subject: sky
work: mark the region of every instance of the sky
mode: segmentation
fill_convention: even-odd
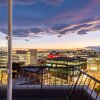
[[[89,46],[100,46],[100,0],[13,0],[13,47],[16,48],[49,48],[58,49],[77,48]],[[5,38],[7,34],[7,21],[8,23],[7,16],[7,12],[8,8],[7,3],[8,0],[0,0],[0,46],[6,46],[7,42]]]

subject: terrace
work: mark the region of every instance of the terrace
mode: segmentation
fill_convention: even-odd
[[[33,100],[100,100],[100,81],[96,80],[96,79],[89,75],[77,68],[71,67],[49,67],[44,66],[40,67],[21,67],[18,72],[18,75],[14,75],[13,80],[13,100]],[[0,100],[6,100],[6,94],[7,88],[6,90],[7,84],[6,86],[7,80],[6,68],[0,68],[1,69],[0,72]]]

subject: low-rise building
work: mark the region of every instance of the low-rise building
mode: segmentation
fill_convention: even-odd
[[[12,55],[12,62],[15,63],[20,63],[21,65],[22,66],[35,65],[37,64],[37,50],[35,49],[21,50],[15,49],[17,50],[13,50]],[[5,50],[0,50],[0,67],[6,66],[5,67],[7,66],[8,59],[7,58],[7,54],[8,56],[7,50],[3,51]]]
[[[7,66],[7,52],[5,51],[0,51],[0,67],[4,67]]]
[[[87,59],[83,58],[76,58],[64,57],[60,57],[58,58],[51,58],[47,59],[46,64],[46,65],[54,67],[63,67],[61,66],[66,67],[70,66],[68,67],[72,66],[77,67],[84,69],[88,68],[87,67]]]

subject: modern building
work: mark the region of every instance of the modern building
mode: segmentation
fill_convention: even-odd
[[[88,57],[87,60],[87,73],[93,76],[97,79],[100,80],[100,55],[99,57],[95,56],[93,57]]]
[[[0,67],[4,67],[7,66],[7,52],[5,51],[0,51]]]
[[[36,65],[37,63],[37,50],[35,49],[31,49],[28,51],[30,55],[30,65]]]
[[[12,58],[12,62],[15,63],[20,63],[21,65],[22,66],[35,65],[37,64],[37,50],[35,49],[22,50],[18,49],[20,50],[17,49],[15,50],[13,50]],[[7,61],[8,63],[7,59],[8,61],[7,56],[7,50],[0,50],[0,67],[6,66],[5,67],[7,66]]]
[[[88,70],[92,70],[96,71],[100,70],[100,57],[88,57],[87,60],[87,66]]]
[[[69,67],[67,66],[72,67],[70,66],[78,67],[84,69],[88,68],[87,67],[87,59],[81,58],[76,58],[64,57],[60,57],[58,58],[51,58],[47,59],[46,64],[46,65],[54,67],[61,67],[63,65],[65,67]]]
[[[35,49],[29,49],[27,50],[14,50],[13,53],[13,57],[12,55],[13,59],[12,57],[13,62],[17,63],[21,63],[22,66],[34,65],[37,64],[37,50]]]
[[[86,70],[87,66],[87,59],[81,58],[76,58],[64,57],[60,57],[58,58],[51,58],[47,59],[46,65],[50,67],[74,67],[72,68],[76,67],[74,68],[79,68],[83,70]],[[63,73],[63,77],[67,72],[66,73],[65,69],[62,68],[62,69],[57,70],[58,75],[57,74],[57,76],[58,76],[61,78],[61,76],[59,76],[60,74],[58,73],[61,72]],[[73,72],[74,71],[67,73],[71,76],[71,80],[74,80],[73,75],[76,75],[77,77],[77,71]],[[55,70],[51,70],[54,72],[55,72]],[[56,74],[54,75],[55,76],[56,76]],[[62,78],[63,79],[65,77]],[[68,78],[68,77],[67,76],[67,78]]]

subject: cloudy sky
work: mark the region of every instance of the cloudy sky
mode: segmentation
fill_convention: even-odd
[[[94,46],[100,46],[100,0],[13,0],[13,47],[34,48],[73,48],[77,47]],[[7,0],[0,0],[0,46],[8,45],[7,44],[5,39],[7,32]]]

